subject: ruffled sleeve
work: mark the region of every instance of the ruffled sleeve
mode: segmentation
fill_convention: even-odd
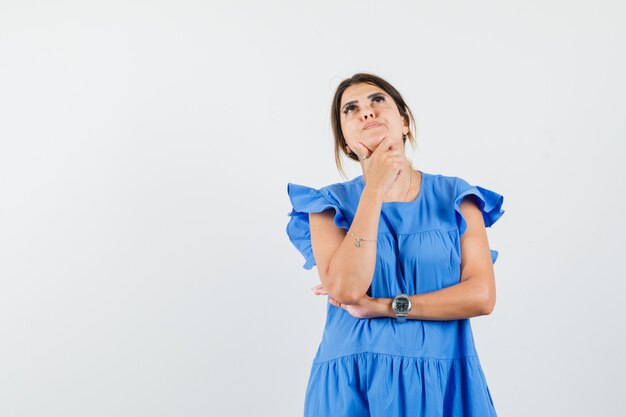
[[[308,214],[320,212],[329,209],[335,209],[334,223],[339,227],[348,231],[349,225],[339,205],[328,192],[323,189],[319,190],[309,187],[288,182],[287,191],[293,208],[289,214],[290,219],[287,225],[286,230],[290,240],[293,244],[304,257],[305,261],[303,268],[309,270],[316,265],[311,244],[310,227]]]
[[[464,198],[471,195],[473,199],[482,213],[485,225],[485,227],[490,227],[506,212],[501,209],[504,199],[502,195],[488,189],[478,186],[471,185],[464,180],[459,178],[457,185],[457,191],[454,206],[456,213],[456,219],[459,231],[461,237],[467,228],[466,222],[461,213],[460,209],[460,205]],[[491,250],[492,263],[495,263],[499,252],[495,250]]]

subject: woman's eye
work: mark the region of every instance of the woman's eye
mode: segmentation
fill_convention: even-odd
[[[381,102],[385,102],[385,97],[381,95],[378,95],[372,98],[372,102],[381,103]],[[347,114],[355,109],[357,107],[354,105],[349,105],[345,107],[343,111],[344,114]]]

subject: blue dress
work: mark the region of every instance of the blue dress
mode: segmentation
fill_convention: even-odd
[[[408,319],[405,323],[397,323],[395,318],[360,319],[327,302],[327,314],[323,335],[312,364],[304,401],[304,417],[345,417],[359,416],[388,417],[497,416],[475,347],[469,319],[437,321]],[[380,216],[375,271],[367,294],[375,298],[392,298],[401,292],[410,295],[435,291],[460,282],[460,237],[467,227],[458,206],[465,197],[470,196],[481,210],[485,224],[488,228],[503,215],[503,196],[479,186],[473,186],[461,178],[421,172],[422,176],[421,188],[417,200],[406,202],[383,202]],[[308,214],[334,209],[334,224],[347,231],[354,217],[365,183],[362,175],[349,181],[333,184],[317,189],[288,182],[287,190],[293,208],[286,229],[289,239],[304,257],[307,271],[316,265],[311,246]],[[496,261],[499,252],[491,250],[492,263]]]

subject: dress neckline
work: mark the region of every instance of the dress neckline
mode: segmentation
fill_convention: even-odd
[[[417,204],[423,197],[424,191],[424,182],[425,176],[428,176],[424,172],[420,170],[415,170],[420,172],[420,187],[419,192],[417,196],[414,200],[408,201],[391,201],[387,202],[383,201],[382,203],[383,207],[386,206],[411,206]],[[360,186],[362,192],[365,186],[365,183],[363,175],[357,176]]]

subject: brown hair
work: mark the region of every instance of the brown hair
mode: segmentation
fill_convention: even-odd
[[[412,112],[398,91],[389,83],[383,79],[375,75],[366,73],[358,73],[344,80],[339,84],[334,95],[331,110],[331,125],[335,143],[335,161],[338,169],[344,178],[346,178],[341,161],[341,155],[342,153],[352,160],[359,161],[358,156],[352,152],[349,155],[346,151],[347,144],[341,128],[340,117],[340,107],[342,95],[348,87],[361,83],[365,83],[379,87],[392,97],[397,106],[400,114],[404,119],[409,129],[409,133],[402,139],[405,146],[407,137],[414,147],[416,143],[412,129],[416,124]]]

